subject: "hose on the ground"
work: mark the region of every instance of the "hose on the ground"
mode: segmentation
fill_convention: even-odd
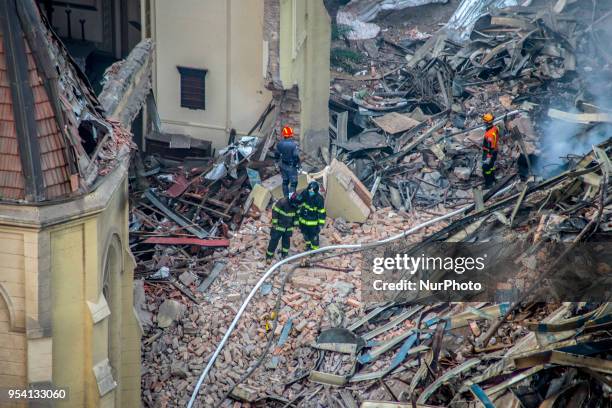
[[[395,235],[385,239],[368,243],[350,244],[333,245],[293,255],[278,262],[265,272],[253,288],[241,306],[218,346],[209,360],[207,365],[200,376],[189,401],[187,407],[192,408],[195,402],[203,382],[223,348],[227,342],[244,311],[263,283],[281,266],[288,263],[323,252],[342,249],[363,249],[373,248],[391,242],[398,240],[424,228],[462,213],[473,207],[473,203],[444,215],[427,221]]]
[[[249,367],[247,371],[240,377],[236,383],[232,385],[217,404],[215,408],[220,407],[228,396],[231,394],[235,387],[247,380],[263,362],[265,357],[267,356],[274,341],[274,334],[278,325],[278,321],[281,303],[281,297],[284,292],[285,285],[297,266],[295,266],[290,270],[288,271],[282,280],[280,288],[275,301],[275,305],[273,311],[274,315],[272,327],[270,331],[271,333],[262,353],[258,358],[255,364]]]

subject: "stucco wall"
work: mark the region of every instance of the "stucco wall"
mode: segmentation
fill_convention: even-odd
[[[22,333],[14,332],[11,328],[11,318],[9,314],[9,309],[4,300],[0,295],[0,388],[7,388],[13,386],[24,386],[26,382],[26,368],[25,363],[26,359],[25,340],[25,335]]]
[[[314,158],[318,157],[318,150],[320,146],[328,147],[329,139],[328,125],[329,120],[328,115],[329,85],[330,81],[329,64],[331,33],[330,18],[322,0],[315,0],[304,2],[297,0],[267,0],[273,2],[278,1],[280,8],[280,24],[279,45],[280,65],[279,70],[280,80],[284,89],[290,89],[297,86],[301,106],[300,119],[300,143],[303,153]]]
[[[15,386],[24,386],[26,382],[26,342],[24,330],[25,308],[24,261],[24,251],[23,234],[8,230],[0,231],[0,359],[0,388]]]
[[[140,406],[140,329],[134,312],[132,291],[134,263],[128,248],[127,166],[123,166],[106,180],[97,191],[76,201],[42,208],[9,206],[2,206],[2,213],[20,215],[21,219],[10,220],[5,217],[0,220],[0,386],[21,381],[21,386],[30,383],[48,382],[70,389],[70,400],[55,405],[61,407]],[[114,361],[113,374],[120,386],[100,397],[98,379],[94,374],[93,366],[109,358],[109,328],[112,322],[119,322],[110,342],[114,344],[117,357]],[[112,245],[120,262],[115,262],[111,272],[115,278],[112,290],[114,307],[110,315],[96,311],[91,304],[99,304],[107,255]],[[70,214],[70,211],[80,211],[82,215]]]
[[[91,366],[91,353],[86,346],[85,339],[86,332],[91,330],[86,323],[85,306],[85,276],[83,252],[84,246],[84,224],[79,224],[69,227],[61,228],[51,233],[51,260],[53,297],[52,308],[53,334],[53,344],[52,355],[53,367],[63,367],[53,372],[53,380],[56,385],[70,388],[70,403],[65,402],[59,406],[69,406],[78,402],[84,405],[88,402],[85,398],[86,383],[89,382],[91,388],[92,376],[91,371],[87,370],[87,366]],[[90,405],[94,396],[90,395]]]
[[[226,146],[230,128],[235,128],[238,134],[246,134],[265,109],[271,98],[270,92],[264,88],[263,45],[263,0],[181,0],[181,6],[177,7],[175,2],[170,0],[154,0],[155,9],[152,18],[152,35],[156,45],[156,57],[154,75],[154,90],[163,132],[188,134],[193,137],[211,141],[216,149]],[[206,78],[206,110],[191,110],[180,106],[180,78],[177,65],[208,70]]]

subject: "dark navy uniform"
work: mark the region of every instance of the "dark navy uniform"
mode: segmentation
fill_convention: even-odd
[[[297,201],[286,198],[283,198],[275,203],[272,210],[272,222],[270,239],[266,254],[266,258],[269,259],[273,257],[280,239],[281,241],[281,257],[283,258],[288,255],[290,247],[290,239],[292,235],[294,226],[298,226],[297,211]]]
[[[319,187],[317,182],[310,182],[308,189],[301,192],[297,199],[300,204],[298,215],[300,228],[305,240],[307,250],[319,249],[319,233],[325,222],[326,214],[326,210],[324,206],[324,200],[321,194],[319,194]]]
[[[282,187],[284,196],[288,198],[291,192],[295,192],[298,184],[298,169],[300,165],[298,146],[294,140],[290,139],[285,139],[278,142],[276,148],[281,174],[283,181]]]

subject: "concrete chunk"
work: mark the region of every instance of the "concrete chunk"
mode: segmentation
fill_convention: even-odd
[[[187,271],[185,271],[179,276],[179,280],[186,286],[188,286],[192,284],[196,279],[196,278],[191,272]]]
[[[327,178],[327,182],[325,202],[328,216],[334,218],[340,217],[349,222],[357,222],[361,223],[365,222],[371,213],[372,197],[369,191],[344,163],[334,160],[330,166]]]
[[[320,279],[314,277],[304,276],[294,276],[291,278],[291,282],[294,286],[298,287],[309,288],[319,288],[322,282]]]
[[[231,396],[236,399],[248,402],[254,402],[257,398],[258,390],[243,384],[238,384],[232,391]]]
[[[261,211],[265,211],[271,199],[270,191],[265,188],[260,184],[257,184],[251,191],[249,199],[251,198],[253,199],[252,203],[257,209]]]
[[[372,118],[373,122],[387,133],[394,134],[406,131],[422,123],[406,115],[401,114],[396,112],[391,112],[380,117],[376,117]]]
[[[157,319],[157,323],[160,328],[164,328],[168,327],[176,320],[181,316],[185,309],[185,306],[175,300],[167,299],[161,305],[158,312]]]
[[[282,178],[280,174],[274,176],[267,179],[262,182],[262,186],[269,191],[273,199],[277,200],[283,198],[282,185]],[[298,174],[298,184],[297,189],[298,191],[307,188],[308,182],[306,174]]]
[[[453,171],[454,175],[460,180],[469,180],[469,179],[471,175],[471,169],[470,169],[466,167],[457,167],[453,169]]]

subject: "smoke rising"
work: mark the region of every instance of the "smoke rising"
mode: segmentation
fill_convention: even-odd
[[[541,154],[538,158],[534,171],[539,175],[545,177],[553,176],[565,170],[569,158],[573,156],[580,156],[585,154],[591,150],[593,145],[600,144],[612,136],[612,125],[603,123],[590,125],[578,124],[554,119],[550,119],[542,126],[543,136],[540,141],[541,145]],[[576,113],[582,113],[575,108],[567,112]]]
[[[573,91],[567,92],[559,91],[559,95],[552,91],[550,107],[558,109],[571,113],[612,113],[612,64],[602,56],[602,52],[609,52],[601,47],[609,47],[612,42],[612,30],[598,30],[598,36],[585,36],[575,51],[577,64],[575,72],[571,72],[566,75],[565,81],[572,80],[567,84]],[[612,123],[599,123],[583,124],[548,118],[545,109],[541,114],[541,123],[539,127],[542,134],[540,141],[541,154],[535,166],[536,173],[545,177],[557,174],[565,169],[568,156],[582,155],[590,151],[593,145],[597,145],[612,137]]]

